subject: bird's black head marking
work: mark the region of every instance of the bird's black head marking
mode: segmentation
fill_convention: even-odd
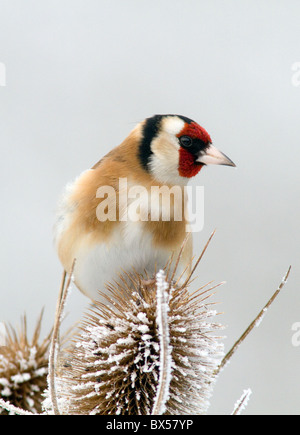
[[[148,170],[148,165],[151,154],[152,156],[151,144],[153,140],[159,133],[162,119],[168,117],[177,117],[183,120],[185,123],[190,124],[194,121],[186,117],[179,115],[169,114],[164,115],[155,115],[151,117],[146,119],[143,129],[142,138],[139,149],[139,157],[142,164],[145,169]]]

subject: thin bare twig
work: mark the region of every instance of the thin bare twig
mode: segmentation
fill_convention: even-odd
[[[244,390],[243,394],[240,399],[236,402],[234,409],[231,415],[233,416],[237,416],[241,414],[248,404],[248,402],[252,393],[251,389],[247,389],[249,390]]]
[[[193,268],[188,277],[182,286],[183,287],[187,286],[190,280],[198,266],[204,255],[210,243],[216,232],[216,230],[215,229],[209,238],[201,254],[195,264]]]
[[[172,275],[169,281],[172,282],[174,278],[177,271],[178,266],[182,256],[184,249],[186,245],[186,244],[191,236],[191,233],[187,233],[187,234],[181,246],[179,253],[177,257],[176,263],[174,267]],[[173,262],[173,253],[172,255],[172,260]],[[171,266],[172,263],[169,265]]]
[[[275,300],[283,288],[287,281],[291,270],[291,266],[290,266],[280,285],[273,295],[264,307],[245,331],[226,355],[223,359],[215,374],[217,376],[229,361],[237,350],[241,344],[248,336],[254,328],[259,325],[268,309],[272,304]]]
[[[55,415],[60,415],[57,399],[56,393],[55,382],[55,374],[56,354],[59,343],[58,336],[59,338],[59,333],[61,318],[64,308],[73,273],[75,264],[75,260],[74,259],[72,266],[68,279],[66,284],[66,278],[67,274],[64,270],[57,303],[53,331],[50,347],[49,356],[49,392],[54,414]]]

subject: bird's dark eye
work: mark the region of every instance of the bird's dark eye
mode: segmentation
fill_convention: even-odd
[[[183,136],[181,137],[180,138],[180,142],[181,146],[185,147],[186,148],[190,147],[191,146],[193,142],[191,138],[188,136]]]

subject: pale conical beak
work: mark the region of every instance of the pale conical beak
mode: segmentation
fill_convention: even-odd
[[[231,159],[230,159],[224,154],[215,147],[213,145],[209,145],[209,147],[205,149],[206,150],[200,152],[196,162],[201,163],[205,165],[224,165],[228,166],[237,167],[236,166]]]

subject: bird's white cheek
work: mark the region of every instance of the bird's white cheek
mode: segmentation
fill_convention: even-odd
[[[153,140],[151,148],[153,153],[150,158],[150,162],[149,164],[150,170],[155,179],[164,184],[178,185],[185,185],[186,181],[182,176],[181,178],[178,171],[179,163],[179,146],[178,141],[176,137],[168,133],[164,133],[157,138]]]

